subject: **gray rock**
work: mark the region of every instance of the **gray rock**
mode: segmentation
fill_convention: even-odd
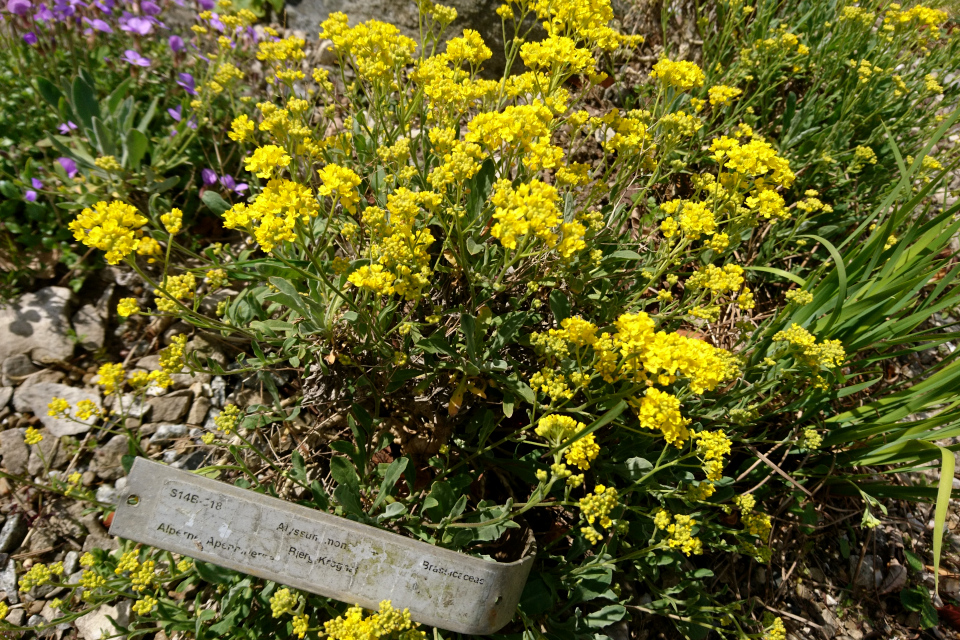
[[[207,416],[203,424],[204,429],[211,432],[217,432],[217,426],[215,420],[220,414],[222,410],[215,408],[211,408],[208,412]]]
[[[26,616],[25,611],[21,608],[10,610],[5,620],[9,623],[14,626],[22,626],[24,622]]]
[[[199,425],[203,424],[212,405],[209,399],[201,396],[195,399],[188,415],[187,420],[187,424]]]
[[[226,400],[226,382],[223,377],[217,376],[211,380],[210,384],[211,392],[211,401],[213,405],[222,408]]]
[[[199,450],[193,452],[181,459],[174,462],[171,466],[181,469],[193,471],[199,468],[203,465],[209,454],[208,451]]]
[[[20,384],[19,388],[22,389],[42,383],[49,383],[60,384],[66,377],[63,371],[51,369],[44,369],[26,377]],[[14,397],[16,397],[16,391]]]
[[[7,386],[3,387],[0,387],[0,409],[1,409],[7,406],[12,398],[14,390],[12,386]]]
[[[0,553],[10,553],[18,548],[26,535],[28,530],[28,526],[24,517],[18,513],[10,517],[4,524],[2,529],[0,529]]]
[[[129,438],[125,435],[119,434],[113,436],[106,444],[97,448],[94,454],[95,472],[100,478],[110,481],[116,480],[125,474],[122,464],[122,458],[129,453]]]
[[[72,290],[64,287],[47,287],[36,292],[25,294],[0,309],[0,363],[13,355],[24,354],[39,362],[50,362],[70,359],[74,350],[74,343],[71,338],[68,311],[73,299]]]
[[[161,370],[160,361],[160,355],[151,355],[139,359],[136,364],[136,367],[142,369],[149,371]]]
[[[90,430],[91,426],[96,420],[96,416],[92,416],[85,421],[80,422],[48,416],[47,406],[53,397],[65,398],[74,407],[81,400],[92,400],[98,408],[102,406],[100,396],[98,391],[67,386],[62,384],[43,382],[26,387],[22,386],[14,393],[14,405],[17,411],[26,412],[31,412],[38,417],[54,436],[59,437],[84,433]]]
[[[131,600],[125,600],[114,606],[103,605],[97,609],[79,618],[75,622],[79,637],[85,640],[99,640],[104,635],[108,637],[115,636],[117,632],[116,626],[110,621],[111,617],[120,627],[126,627],[130,622]]]
[[[104,346],[106,334],[106,319],[94,304],[85,304],[73,315],[72,322],[77,337],[81,346],[88,351],[96,351]]]
[[[69,460],[68,452],[60,446],[60,439],[52,434],[49,429],[44,428],[39,430],[44,439],[39,443],[30,447],[30,456],[27,469],[29,474],[33,476],[39,475],[45,471],[59,469],[65,466]]]
[[[183,420],[191,408],[193,397],[193,392],[186,388],[186,390],[176,391],[157,398],[151,398],[146,402],[152,407],[151,418],[152,422],[164,422],[177,423]]]
[[[71,575],[78,570],[80,556],[79,552],[71,550],[66,553],[63,561],[64,573],[66,575]]]
[[[8,559],[6,566],[0,573],[0,591],[6,592],[6,599],[9,604],[15,604],[19,603],[18,588],[18,579],[16,571],[16,562]]]
[[[97,489],[95,496],[98,502],[110,504],[117,504],[117,491],[112,485],[104,484]]]
[[[12,386],[18,384],[25,378],[41,370],[34,364],[26,354],[18,354],[5,359],[2,364],[2,380],[4,385]]]
[[[23,475],[27,470],[30,451],[24,441],[24,435],[25,429],[21,428],[11,429],[0,432],[0,453],[3,457],[3,465],[7,472],[13,475]]]
[[[150,438],[150,443],[153,444],[171,440],[185,436],[188,432],[187,426],[183,424],[163,423],[158,424],[155,432]]]
[[[139,395],[129,394],[124,394],[120,403],[122,407],[123,414],[128,418],[138,419],[142,419],[146,420],[150,417],[152,408],[148,403],[144,402]],[[121,407],[116,406],[116,396],[109,396],[113,401],[110,405],[110,409],[116,413],[119,413]]]

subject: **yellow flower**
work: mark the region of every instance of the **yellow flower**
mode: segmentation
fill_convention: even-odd
[[[217,430],[229,434],[233,433],[242,415],[241,409],[237,406],[233,404],[227,404],[215,419]]]
[[[683,417],[680,412],[680,403],[679,399],[670,394],[651,387],[646,390],[644,398],[640,402],[634,401],[632,404],[643,428],[661,431],[668,444],[673,444],[679,448],[690,438],[690,432],[687,427],[691,420]]]
[[[305,636],[309,626],[309,616],[305,614],[300,615],[295,615],[292,621],[294,634],[301,639]]]
[[[609,515],[618,504],[618,492],[613,488],[598,484],[593,493],[586,496],[579,501],[581,512],[585,520],[591,525],[597,523],[604,528],[610,528],[613,522]],[[595,539],[590,541],[596,543]]]
[[[356,214],[356,206],[359,201],[359,194],[356,188],[361,184],[361,179],[353,170],[334,164],[329,164],[317,172],[323,184],[318,190],[319,196],[338,198],[343,207],[352,214]]]
[[[554,186],[535,180],[529,183],[522,183],[515,189],[508,180],[500,180],[495,185],[491,202],[496,208],[493,217],[496,222],[491,229],[491,235],[498,239],[505,248],[513,250],[518,249],[518,241],[527,240],[527,235],[535,237],[551,247],[557,243],[559,237],[553,230],[562,222],[562,216],[557,204],[559,196]]]
[[[694,63],[687,61],[672,61],[666,58],[661,58],[654,66],[650,76],[658,79],[666,87],[673,87],[686,91],[703,85],[705,77],[702,70]]]
[[[180,231],[182,224],[182,218],[183,214],[181,210],[177,208],[173,208],[169,213],[161,215],[161,221],[168,233],[175,234]]]
[[[407,609],[400,611],[393,608],[390,600],[384,600],[379,603],[379,611],[364,618],[364,610],[358,606],[351,607],[342,615],[324,623],[324,632],[330,640],[375,640],[379,638],[398,638],[402,640],[426,640],[426,634],[418,628],[418,624],[413,622]]]
[[[34,445],[38,444],[43,440],[44,436],[40,431],[33,427],[28,427],[25,432],[24,437],[24,442],[28,445]]]
[[[712,106],[724,106],[729,104],[733,99],[742,94],[742,90],[737,88],[724,85],[716,85],[708,89],[709,100]]]
[[[115,172],[120,171],[122,167],[114,156],[110,155],[97,158],[94,162],[97,167],[109,172]]]
[[[288,588],[282,588],[274,593],[270,599],[270,603],[272,612],[272,617],[277,618],[292,611],[297,602],[297,596],[293,594]]]
[[[118,315],[122,317],[126,317],[140,313],[141,310],[135,298],[123,298],[118,302],[117,311]]]
[[[239,116],[232,121],[231,130],[228,135],[231,139],[237,142],[245,142],[252,139],[255,128],[255,123],[245,114]]]
[[[157,600],[150,596],[145,596],[133,604],[132,608],[133,612],[139,615],[145,615],[151,612],[157,606]]]
[[[79,420],[86,420],[92,417],[101,415],[101,410],[92,400],[84,399],[78,402],[76,406],[75,417]]]
[[[584,471],[589,470],[591,461],[597,458],[601,448],[596,444],[594,434],[590,433],[570,445],[565,454],[565,459],[568,464],[575,466]]]
[[[48,416],[55,417],[67,417],[70,408],[70,405],[68,401],[62,398],[54,397],[48,405]]]
[[[87,246],[99,249],[107,253],[105,257],[109,264],[115,265],[124,257],[137,250],[140,243],[138,230],[149,221],[134,207],[119,201],[108,202],[100,201],[91,208],[84,209],[76,219],[69,223],[68,227],[74,234],[74,238]]]
[[[246,170],[255,172],[258,177],[268,179],[272,177],[274,170],[286,168],[290,163],[291,158],[281,147],[274,145],[265,145],[267,146],[257,148],[251,156],[247,158],[245,166]]]
[[[105,395],[111,395],[122,389],[126,376],[126,372],[122,364],[118,363],[108,363],[101,366],[98,371],[99,380],[97,384],[104,388]]]
[[[781,617],[775,618],[771,627],[764,636],[763,640],[786,640],[786,630]]]
[[[173,337],[169,346],[161,350],[159,354],[162,370],[167,373],[180,373],[184,364],[185,345],[188,337],[184,334],[180,334]]]

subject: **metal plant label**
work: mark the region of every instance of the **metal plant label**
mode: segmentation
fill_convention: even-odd
[[[424,624],[466,634],[490,634],[511,620],[533,562],[532,553],[513,563],[499,563],[472,557],[240,488],[138,457],[120,497],[120,503],[110,528],[111,534],[222,566],[375,611],[382,600],[390,600],[396,609],[408,608],[413,619]]]

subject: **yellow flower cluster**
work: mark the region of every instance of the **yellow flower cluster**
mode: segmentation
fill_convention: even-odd
[[[781,618],[777,616],[774,620],[770,628],[764,636],[763,640],[786,640],[786,630],[783,622]]]
[[[183,214],[181,210],[177,208],[174,208],[168,213],[161,215],[160,220],[167,232],[171,234],[175,234],[179,232],[182,226],[182,220]]]
[[[712,141],[710,149],[713,153],[711,157],[725,168],[750,177],[765,177],[775,184],[788,188],[795,179],[795,175],[790,169],[788,161],[779,156],[773,148],[764,140],[754,139],[742,146],[737,140],[726,136],[722,136]]]
[[[694,435],[697,445],[698,452],[704,460],[704,468],[708,480],[715,482],[722,479],[723,457],[730,453],[732,443],[726,434],[721,431],[701,431]]]
[[[829,368],[841,367],[846,359],[845,351],[840,340],[828,340],[818,344],[814,335],[794,322],[791,327],[774,335],[773,341],[786,341],[799,350],[802,358],[808,365]]]
[[[317,171],[323,185],[317,190],[320,196],[337,199],[346,210],[352,214],[356,213],[360,195],[357,190],[362,180],[353,170],[334,164],[329,164]]]
[[[562,373],[549,368],[545,368],[531,376],[530,381],[531,388],[535,391],[539,391],[551,397],[553,402],[565,399],[570,399],[574,396],[574,392],[570,389],[566,378]]]
[[[387,197],[387,211],[374,207],[369,207],[364,211],[363,220],[368,229],[371,240],[368,250],[369,258],[373,264],[362,266],[348,277],[348,282],[358,287],[370,290],[380,295],[399,295],[409,299],[418,299],[422,294],[422,290],[429,285],[432,272],[428,250],[435,239],[419,215],[421,205],[433,194],[414,191],[401,187]]]
[[[718,295],[738,290],[744,283],[743,268],[735,264],[729,264],[719,267],[711,264],[700,268],[686,280],[686,285],[692,289],[705,288]]]
[[[59,576],[63,574],[63,565],[61,561],[48,566],[42,563],[34,564],[24,575],[20,577],[18,584],[21,591],[28,591],[38,586],[41,586],[50,582],[54,576]]]
[[[284,39],[265,39],[260,41],[258,47],[257,59],[262,61],[275,62],[283,62],[290,61],[297,62],[303,59],[305,55],[303,48],[305,44],[305,39],[294,37],[289,37]]]
[[[242,410],[236,405],[231,403],[226,405],[220,413],[214,419],[217,430],[229,435],[234,432],[243,414]]]
[[[813,295],[811,292],[799,289],[794,289],[785,293],[785,299],[789,302],[802,306],[811,303],[813,300]]]
[[[151,560],[147,560],[142,563],[137,570],[131,572],[131,586],[134,592],[142,592],[151,587],[155,578],[155,561]]]
[[[169,276],[165,279],[163,288],[165,292],[158,292],[155,298],[155,303],[158,309],[163,312],[175,314],[181,309],[175,300],[191,300],[195,297],[196,279],[194,275],[190,272],[176,276]]]
[[[351,28],[348,24],[348,17],[339,11],[331,14],[321,25],[320,37],[332,40],[338,55],[352,57],[359,77],[374,83],[390,82],[398,76],[401,69],[412,61],[417,44],[414,40],[401,34],[396,26],[376,20],[370,20]]]
[[[302,639],[307,633],[309,626],[309,616],[305,614],[293,616],[292,622],[293,632],[297,637]]]
[[[157,605],[158,601],[154,598],[150,596],[145,596],[133,604],[132,607],[133,612],[139,615],[145,615],[151,612]]]
[[[565,454],[565,459],[567,464],[578,467],[582,471],[590,470],[590,462],[597,458],[601,448],[596,444],[594,434],[590,433],[571,444]]]
[[[666,58],[662,58],[653,67],[651,76],[658,79],[664,87],[674,87],[686,91],[703,85],[705,77],[703,71],[694,63],[687,61],[672,61]]]
[[[596,544],[602,537],[592,525],[597,524],[604,528],[610,528],[613,522],[609,515],[618,504],[619,495],[615,488],[597,484],[593,493],[587,495],[578,502],[583,516],[590,526],[582,528],[581,531],[592,544]]]
[[[676,396],[652,387],[647,389],[643,398],[639,402],[634,399],[631,403],[642,427],[653,430],[659,430],[668,444],[672,444],[679,448],[690,438],[690,432],[687,426],[691,420],[683,417],[680,412],[680,401]]]
[[[889,10],[884,14],[884,26],[889,25],[896,29],[916,25],[918,34],[922,33],[924,29],[928,30],[931,39],[937,39],[940,35],[940,26],[948,19],[948,14],[944,11],[921,5],[916,5],[906,10],[901,10],[901,5],[894,3],[889,6]]]
[[[426,640],[426,634],[419,629],[419,625],[412,621],[408,609],[396,610],[388,599],[379,603],[379,611],[365,617],[363,608],[357,606],[351,607],[341,616],[324,622],[324,631],[330,640]]]
[[[725,106],[731,103],[732,100],[742,94],[741,89],[724,85],[716,85],[708,89],[709,100],[712,106]]]
[[[117,311],[118,315],[122,317],[126,317],[140,313],[141,310],[135,298],[123,298],[118,302]]]
[[[135,207],[119,201],[106,202],[102,201],[95,204],[93,208],[84,209],[68,226],[77,241],[81,241],[84,245],[102,250],[108,263],[114,265],[131,253],[136,251],[141,242],[138,230],[148,222],[147,218],[141,215]]]
[[[173,382],[169,375],[166,371],[161,370],[148,372],[142,371],[135,371],[129,380],[130,385],[134,390],[139,390],[149,386],[153,386],[162,389],[172,386]]]
[[[126,372],[122,363],[108,363],[101,365],[98,371],[98,379],[97,384],[103,388],[105,395],[111,395],[122,390],[126,377]]]
[[[525,65],[533,69],[547,70],[565,75],[579,74],[594,71],[596,62],[589,50],[577,47],[577,43],[571,38],[557,35],[553,35],[544,40],[536,42],[526,42],[521,46],[520,55]]]
[[[493,218],[497,221],[491,229],[491,235],[499,240],[504,247],[513,250],[518,249],[518,240],[522,242],[535,242],[534,237],[551,247],[557,244],[558,236],[554,229],[561,224],[562,216],[557,204],[559,197],[556,187],[536,180],[514,188],[509,180],[501,180],[496,183],[491,202],[496,208]]]
[[[659,130],[671,145],[686,137],[691,137],[697,133],[703,126],[702,120],[681,110],[676,112],[664,115],[658,122],[658,126]]]
[[[163,371],[167,373],[180,373],[184,364],[185,347],[187,340],[186,334],[180,334],[172,337],[170,345],[159,352],[160,361],[160,365]]]
[[[48,403],[48,416],[53,417],[65,417],[68,413],[70,406],[69,402],[66,399],[55,397]]]
[[[661,204],[661,210],[669,215],[661,224],[661,230],[666,238],[675,236],[678,226],[689,239],[699,239],[701,235],[713,235],[717,229],[717,225],[712,208],[706,202],[697,202],[681,199],[674,199]],[[677,219],[673,217],[679,211]]]
[[[258,177],[268,179],[272,177],[275,170],[280,169],[279,173],[290,164],[291,158],[282,147],[275,145],[267,145],[262,147],[258,147],[251,156],[247,158],[245,165],[247,171],[255,172]]]
[[[298,222],[305,224],[319,212],[319,206],[310,188],[285,179],[270,180],[251,206],[240,202],[224,213],[224,227],[231,229],[245,229],[252,232],[263,250],[269,252],[280,243],[297,241],[295,230]]]
[[[293,610],[297,603],[298,597],[287,588],[283,588],[276,591],[270,599],[270,603],[272,612],[272,617],[278,618]]]
[[[253,137],[256,125],[246,114],[239,116],[232,121],[231,126],[231,130],[228,134],[229,138],[237,142],[243,142],[250,141]]]
[[[654,517],[654,525],[661,530],[667,532],[668,536],[666,540],[667,546],[672,549],[678,549],[687,556],[702,554],[703,548],[701,540],[693,536],[693,528],[698,524],[691,516],[681,515],[673,515],[662,508]]]

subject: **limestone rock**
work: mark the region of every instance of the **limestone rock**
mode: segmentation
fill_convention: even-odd
[[[14,405],[17,411],[24,412],[31,412],[40,419],[53,436],[59,437],[84,433],[90,430],[91,426],[96,420],[96,416],[91,416],[88,420],[80,422],[48,416],[48,405],[52,398],[57,397],[66,399],[71,405],[71,413],[78,401],[86,399],[93,401],[97,407],[102,407],[99,392],[92,390],[70,387],[62,384],[43,382],[26,387],[22,386],[14,393]]]
[[[152,407],[151,418],[152,422],[180,422],[187,414],[190,410],[193,398],[193,393],[189,390],[179,390],[160,397],[150,398],[147,402]]]
[[[13,355],[23,354],[38,362],[49,362],[70,359],[74,350],[74,343],[69,334],[70,328],[68,310],[73,300],[72,290],[64,287],[47,287],[36,292],[24,294],[7,305],[0,307],[0,364]]]
[[[3,457],[3,466],[11,475],[22,475],[26,473],[30,452],[24,440],[24,429],[20,428],[16,429],[10,429],[0,432],[0,453]]]
[[[125,600],[115,606],[109,606],[103,605],[97,609],[79,618],[75,622],[79,637],[85,640],[100,640],[101,636],[110,637],[116,637],[117,629],[111,621],[112,618],[120,627],[126,627],[130,623],[131,600]]]
[[[106,335],[106,319],[95,305],[85,304],[73,316],[72,323],[81,347],[89,351],[96,351],[104,346]]]
[[[26,377],[41,370],[30,360],[26,354],[18,354],[8,358],[2,362],[2,381],[4,385],[13,386],[18,384],[23,381]]]
[[[2,386],[0,389],[0,410],[7,406],[12,398],[14,389],[9,386]]]
[[[122,458],[129,453],[129,438],[125,435],[119,434],[114,436],[104,445],[97,448],[94,454],[94,461],[97,475],[104,480],[112,481],[121,477],[125,474],[122,464]]]
[[[19,604],[18,587],[18,577],[16,571],[16,561],[8,559],[4,568],[0,573],[0,591],[6,592],[6,599],[9,604]]]
[[[0,553],[9,553],[17,549],[26,535],[28,527],[25,519],[22,514],[13,514],[5,523],[3,527],[0,531]]]
[[[183,424],[162,423],[157,425],[157,429],[150,438],[150,443],[155,444],[183,437],[187,434],[188,428]]]
[[[187,423],[193,425],[203,425],[207,415],[212,405],[209,399],[201,396],[196,398],[194,401],[187,418]]]

